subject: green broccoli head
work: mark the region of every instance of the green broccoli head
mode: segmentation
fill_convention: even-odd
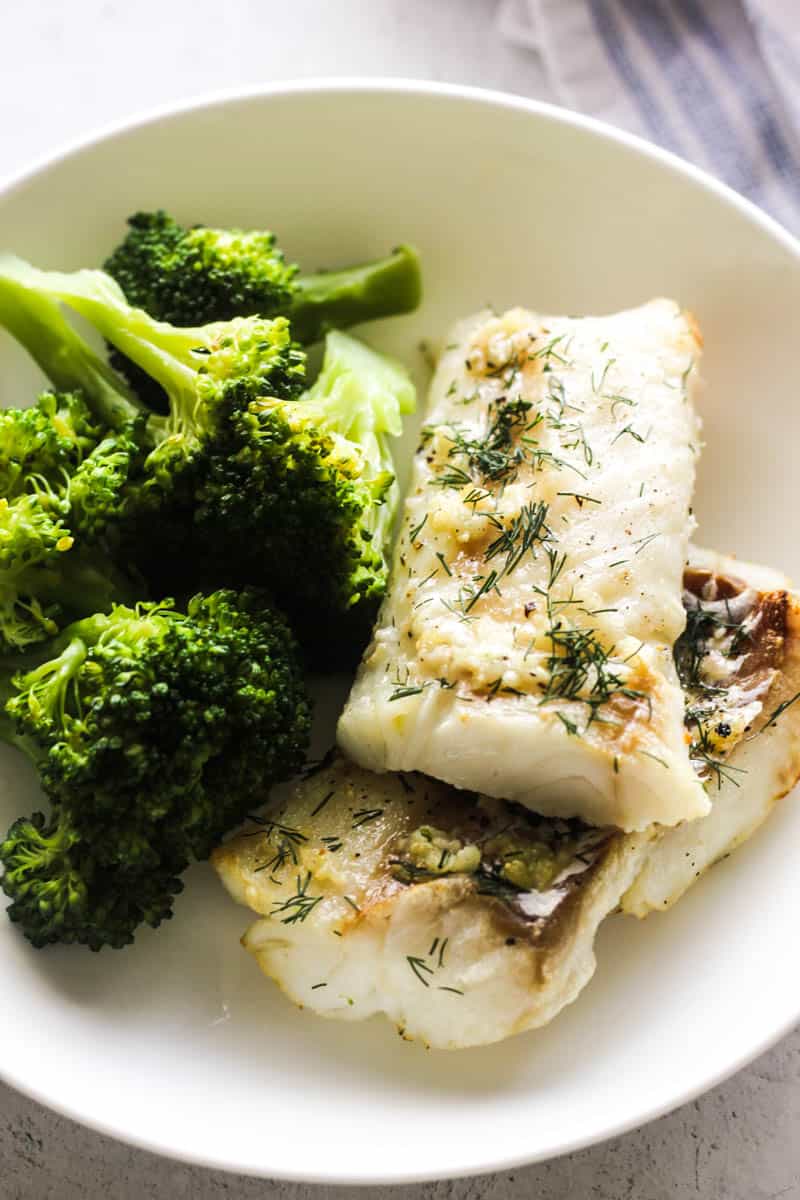
[[[19,652],[50,638],[69,621],[88,612],[107,610],[117,600],[131,595],[134,585],[100,548],[76,543],[69,502],[62,493],[49,489],[42,480],[32,480],[32,491],[10,501],[0,498],[0,654]]]
[[[66,504],[42,485],[36,492],[24,494],[11,501],[0,499],[0,652],[6,653],[24,649],[56,634],[62,609],[53,595],[52,581],[61,570],[62,563],[74,545],[69,526],[63,521]]]
[[[291,300],[297,267],[286,262],[272,233],[208,228],[200,224],[186,229],[162,210],[153,213],[139,212],[128,218],[129,233],[106,261],[103,268],[119,283],[130,303],[157,318],[180,326],[194,326],[251,314],[269,316],[284,313]]]
[[[70,514],[70,525],[75,534],[91,544],[103,542],[109,538],[115,544],[118,539],[118,528],[124,509],[129,481],[138,478],[145,452],[136,427],[132,426],[102,438],[82,461],[69,479],[67,490]]]
[[[75,470],[87,453],[93,449],[100,436],[100,427],[80,394],[75,392],[62,393],[46,392],[39,397],[35,405],[26,409],[0,409],[0,494],[10,501],[28,489],[28,482],[31,477],[43,479],[56,486]]]
[[[7,680],[5,736],[33,758],[55,815],[41,847],[27,825],[13,827],[0,851],[8,892],[16,901],[26,880],[21,848],[34,847],[36,896],[57,896],[58,913],[97,911],[111,895],[127,896],[128,935],[142,919],[141,879],[160,880],[156,896],[167,897],[175,890],[162,886],[193,859],[204,859],[226,831],[238,824],[274,783],[295,774],[304,761],[310,726],[310,706],[294,641],[285,621],[258,591],[240,592],[222,591],[194,597],[183,611],[170,602],[115,608],[108,614],[73,623],[53,644],[48,658],[40,649],[37,664]],[[44,917],[22,904],[18,917],[30,939],[53,940]],[[169,913],[147,891],[145,912],[160,918]]]
[[[250,315],[290,317],[294,339],[302,343],[315,342],[328,330],[414,310],[419,304],[421,293],[419,260],[415,249],[403,245],[386,257],[340,270],[301,275],[296,264],[287,263],[271,232],[213,228],[202,225],[184,227],[163,211],[138,213],[128,219],[129,233],[106,261],[105,270],[118,282],[130,304],[143,309],[156,319],[183,326],[196,326]],[[111,359],[148,406],[158,412],[167,411],[161,387],[133,358],[114,344]]]
[[[135,930],[144,923],[154,927],[172,916],[173,899],[183,888],[179,875],[187,864],[179,859],[171,863],[167,854],[163,855],[157,871],[111,871],[101,867],[64,812],[47,819],[40,811],[14,822],[0,846],[0,860],[4,865],[2,888],[11,901],[7,911],[10,920],[20,925],[29,941],[38,949],[53,943],[78,943],[97,951],[106,945],[117,949],[132,943]]]
[[[295,402],[264,396],[246,405],[231,403],[222,436],[199,488],[196,525],[222,573],[267,580],[306,640],[335,614],[355,616],[364,633],[386,588],[392,533],[398,500],[390,438],[401,433],[403,415],[414,410],[415,390],[404,367],[343,333],[328,334],[322,369],[314,385]]]
[[[87,532],[98,535],[92,505],[102,507],[98,517],[105,529],[115,524],[113,541],[121,560],[135,563],[165,591],[191,578],[202,581],[198,566],[203,554],[194,555],[194,491],[215,437],[226,394],[234,389],[243,404],[265,393],[293,398],[303,385],[305,358],[292,343],[286,319],[268,320],[255,316],[184,329],[156,320],[128,304],[119,286],[104,272],[45,273],[7,255],[0,266],[0,321],[25,345],[43,370],[61,386],[70,378],[113,435],[85,464],[73,487],[75,510],[89,522]],[[59,298],[71,305],[163,388],[169,399],[168,414],[146,416],[121,381],[103,364],[59,310]]]
[[[184,585],[187,577],[239,587],[249,584],[271,588],[306,644],[327,646],[334,636],[341,644],[341,660],[358,654],[386,583],[388,554],[397,502],[390,438],[400,433],[403,415],[414,407],[414,389],[404,368],[342,333],[329,334],[320,378],[304,394],[305,355],[293,342],[286,318],[244,317],[190,329],[173,327],[129,306],[116,283],[102,272],[44,273],[14,259],[0,262],[0,317],[3,289],[16,288],[22,305],[60,297],[166,389],[171,407],[165,417],[150,416],[141,435],[142,471],[127,480],[121,509],[125,551],[162,594]],[[122,420],[122,400],[107,404],[108,379],[102,379],[99,410]],[[24,341],[46,371],[49,363],[29,325]]]
[[[0,584],[0,653],[18,651],[53,636],[61,625],[85,613],[103,609],[129,594],[129,584],[96,545],[119,505],[121,487],[135,446],[118,434],[98,442],[102,429],[79,394],[45,393],[31,409],[8,409],[0,412]]]

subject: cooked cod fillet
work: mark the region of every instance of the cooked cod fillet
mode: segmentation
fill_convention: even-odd
[[[674,902],[705,868],[747,838],[800,775],[800,683],[800,607],[778,573],[695,549],[685,575],[684,604],[691,615],[676,652],[686,689],[685,708],[692,761],[713,802],[709,816],[678,827],[634,833],[588,827],[580,821],[538,817],[523,807],[464,792],[418,775],[371,774],[340,757],[300,784],[286,804],[270,810],[257,829],[240,835],[214,853],[214,864],[231,895],[260,915],[242,940],[264,971],[296,1002],[326,1016],[354,1020],[383,1011],[407,1037],[444,1049],[488,1043],[546,1023],[577,996],[594,971],[594,936],[603,917],[619,906],[640,916]]]
[[[437,1048],[457,1048],[493,1042],[548,1022],[584,988],[595,968],[593,944],[597,927],[633,880],[651,833],[626,836],[589,828],[576,821],[543,820],[521,807],[462,792],[416,774],[372,774],[340,757],[298,787],[286,806],[270,813],[260,830],[239,836],[216,851],[212,861],[233,898],[262,914],[241,940],[263,969],[295,1002],[321,1015],[355,1021],[383,1012],[404,1036]]]
[[[588,823],[634,831],[700,817],[709,811],[708,799],[690,763],[683,726],[683,700],[671,653],[684,624],[680,582],[693,520],[690,514],[699,432],[694,406],[700,339],[691,319],[669,300],[660,300],[605,318],[551,318],[516,309],[498,318],[482,312],[457,326],[438,366],[395,555],[391,587],[338,729],[339,744],[354,761],[373,770],[419,771],[463,788],[516,801],[544,815],[581,818]]]
[[[666,830],[650,848],[638,877],[623,898],[622,909],[639,917],[672,906],[707,868],[742,844],[768,816],[776,802],[794,786],[800,774],[800,599],[777,572],[705,551],[694,551],[685,576],[685,601],[690,618],[676,652],[686,696],[686,721],[693,761],[705,783],[712,806],[707,817]]]

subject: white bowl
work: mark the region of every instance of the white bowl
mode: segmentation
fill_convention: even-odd
[[[800,808],[788,799],[753,842],[706,877],[674,911],[644,922],[615,917],[601,930],[596,980],[550,1028],[483,1050],[436,1054],[402,1042],[386,1022],[351,1026],[320,1021],[289,1006],[237,944],[249,915],[226,897],[207,866],[192,870],[174,921],[123,952],[29,948],[15,929],[3,922],[0,1072],[9,1083],[80,1121],[154,1151],[240,1172],[329,1183],[403,1182],[503,1168],[570,1151],[647,1121],[708,1088],[762,1051],[800,1018],[800,957],[794,952],[800,885],[794,848],[800,841]],[[800,246],[763,214],[700,172],[640,141],[557,109],[497,94],[422,83],[341,81],[290,85],[203,101],[110,131],[38,166],[0,193],[0,244],[49,267],[97,263],[119,236],[127,213],[163,205],[184,219],[275,228],[288,252],[308,267],[343,264],[412,240],[423,252],[427,299],[417,314],[368,329],[369,339],[421,368],[419,340],[441,336],[450,321],[488,301],[567,312],[608,311],[666,293],[695,310],[706,337],[705,451],[697,506],[703,542],[800,573],[800,542],[792,519],[800,430]],[[30,773],[8,751],[0,760],[2,822],[34,805]],[[35,374],[6,340],[0,346],[0,384],[6,405],[28,397]]]

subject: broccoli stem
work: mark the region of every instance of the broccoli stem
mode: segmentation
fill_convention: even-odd
[[[143,410],[127,385],[89,346],[77,331],[69,324],[56,301],[32,287],[26,286],[19,270],[19,261],[5,255],[0,260],[0,322],[25,348],[57,389],[65,391],[81,390],[95,416],[112,429],[118,430],[141,415]]]
[[[421,296],[421,273],[418,255],[412,247],[401,245],[388,257],[347,269],[300,276],[293,281],[294,295],[288,312],[293,338],[306,344],[319,340],[328,329],[349,327],[360,322],[411,311],[418,306]]]

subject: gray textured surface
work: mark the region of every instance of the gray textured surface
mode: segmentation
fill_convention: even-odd
[[[402,1188],[368,1188],[355,1194],[369,1200],[593,1200],[796,1200],[800,1197],[800,1031],[726,1084],[667,1117],[627,1136],[553,1162],[481,1178]],[[0,1092],[0,1195],[3,1200],[160,1200],[257,1200],[343,1200],[355,1190],[265,1182],[176,1164],[113,1142],[52,1114],[10,1092]]]
[[[495,0],[251,0],[140,0],[135,4],[113,0],[35,0],[2,5],[3,67],[0,77],[0,174],[10,173],[69,139],[129,114],[201,92],[311,74],[393,74],[466,82],[547,97],[547,86],[534,57],[509,47],[495,35]],[[563,1200],[695,1200],[800,1200],[800,1030],[741,1074],[699,1100],[642,1130],[552,1163],[477,1179],[398,1189],[365,1189],[365,1200],[391,1195],[410,1200]],[[0,1200],[161,1200],[278,1197],[282,1200],[319,1200],[345,1197],[347,1190],[276,1184],[183,1166],[113,1142],[55,1115],[0,1085]]]

